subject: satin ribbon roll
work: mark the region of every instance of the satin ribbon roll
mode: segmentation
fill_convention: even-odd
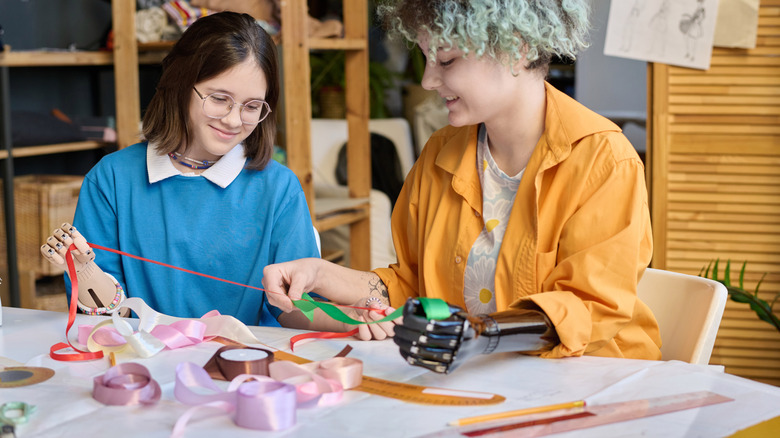
[[[296,391],[294,386],[263,376],[238,376],[233,382],[238,381],[235,422],[238,426],[258,430],[283,430],[296,425]],[[251,377],[253,380],[247,382],[240,379]]]
[[[136,363],[123,363],[109,369],[105,374],[95,377],[93,381],[93,398],[106,405],[134,405],[139,404],[148,405],[155,404],[161,398],[161,390],[159,384],[154,380],[146,367]]]
[[[269,365],[273,360],[273,352],[264,349],[252,347],[225,346],[216,351],[216,352],[203,367],[208,373],[210,377],[219,380],[231,381],[238,376],[243,374],[269,376]]]
[[[203,407],[211,407],[221,409],[226,412],[235,412],[234,421],[238,426],[259,430],[273,431],[286,429],[296,424],[296,391],[293,385],[277,381],[265,376],[240,375],[232,380],[226,391],[221,390],[208,375],[204,369],[190,362],[185,362],[177,366],[174,392],[176,399],[185,404],[194,405],[190,410],[180,417],[175,426],[173,436],[181,436],[188,420],[193,416],[195,411]]]

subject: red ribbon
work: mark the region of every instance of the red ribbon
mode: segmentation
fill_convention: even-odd
[[[301,340],[313,338],[316,339],[328,339],[348,337],[357,334],[359,329],[357,328],[347,332],[317,332],[307,333],[296,335],[290,338],[290,348],[294,353],[294,344]]]
[[[67,338],[68,333],[75,320],[78,296],[78,281],[71,252],[77,248],[71,243],[66,254],[66,260],[71,281],[71,299],[69,307],[68,323],[66,329],[66,339],[68,343],[58,343],[50,348],[50,357],[55,360],[66,361],[78,361],[98,359],[103,357],[103,351],[91,352],[83,351],[74,347]],[[235,285],[270,293],[284,294],[280,292],[271,291],[258,287],[244,284],[201,273],[161,262],[156,261],[88,242],[91,248],[98,249],[176,270]],[[296,342],[304,339],[313,338],[326,339],[347,337],[358,333],[358,328],[343,333],[331,332],[320,332],[310,333],[293,336],[290,340],[291,350]],[[374,308],[333,304],[340,307],[346,307],[361,310],[378,311]],[[69,347],[78,352],[78,354],[66,354],[56,353],[58,350]]]
[[[72,291],[68,317],[68,321],[65,332],[67,343],[57,343],[50,348],[50,358],[61,361],[81,361],[99,359],[103,357],[103,351],[91,352],[80,350],[73,346],[68,337],[68,333],[75,321],[75,317],[77,308],[78,292],[78,282],[74,263],[71,251],[76,249],[75,245],[71,244],[66,253],[66,261],[72,285],[71,291]],[[66,354],[56,352],[67,347],[71,348],[78,353],[68,353]]]

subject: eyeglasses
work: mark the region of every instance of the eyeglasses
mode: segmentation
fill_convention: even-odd
[[[202,108],[205,115],[210,118],[221,119],[229,115],[235,105],[238,105],[240,109],[240,118],[243,124],[251,125],[255,125],[263,121],[271,112],[269,104],[263,100],[252,100],[243,104],[237,103],[230,95],[219,93],[214,93],[204,96],[194,87],[192,88],[202,100],[203,104]]]

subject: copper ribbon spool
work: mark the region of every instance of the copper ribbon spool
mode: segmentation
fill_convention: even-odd
[[[219,348],[215,353],[203,367],[212,379],[231,381],[237,376],[244,374],[269,376],[268,366],[273,361],[274,355],[271,351],[260,348],[251,347],[226,346]],[[223,357],[223,353],[231,350],[239,350],[238,354],[232,358]],[[266,353],[261,359],[259,353],[252,353],[252,350]],[[239,356],[248,356],[248,360]],[[230,354],[224,355],[230,357]],[[253,360],[252,357],[258,357]]]

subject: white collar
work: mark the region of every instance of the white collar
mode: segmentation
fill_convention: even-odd
[[[179,175],[190,176],[202,176],[220,187],[225,188],[236,178],[243,169],[245,164],[246,158],[244,154],[243,144],[238,144],[221,158],[215,164],[198,175],[191,173],[183,173],[175,168],[167,155],[158,155],[154,146],[150,144],[147,147],[146,159],[149,183],[152,184],[173,176]]]

